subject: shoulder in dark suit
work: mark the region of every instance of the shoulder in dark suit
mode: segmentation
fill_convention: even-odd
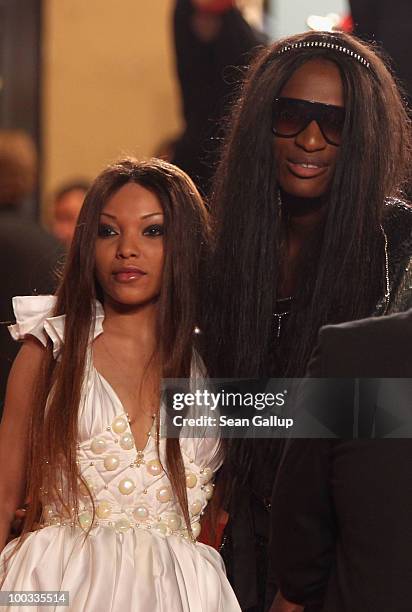
[[[308,369],[309,375],[315,377],[412,377],[412,309],[405,312],[383,317],[370,318],[338,325],[326,326],[321,329],[319,335],[319,342]]]
[[[407,612],[411,609],[410,586],[412,579],[412,533],[411,526],[412,506],[412,472],[409,468],[412,455],[412,439],[399,437],[395,439],[291,439],[284,455],[274,489],[272,503],[271,571],[268,580],[276,583],[287,600],[308,606],[315,610],[333,612]],[[313,377],[352,377],[367,378],[412,377],[412,309],[405,313],[325,327],[320,331],[320,341],[310,365],[309,375]],[[328,409],[333,411],[340,402],[330,398]]]

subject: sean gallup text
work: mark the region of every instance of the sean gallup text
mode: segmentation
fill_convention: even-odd
[[[173,425],[176,427],[239,427],[243,428],[252,426],[255,427],[266,427],[283,428],[287,429],[293,426],[293,418],[280,417],[273,415],[266,417],[262,415],[255,415],[252,417],[232,418],[225,415],[215,416],[204,415],[196,417],[185,417],[182,415],[177,415],[173,417]]]

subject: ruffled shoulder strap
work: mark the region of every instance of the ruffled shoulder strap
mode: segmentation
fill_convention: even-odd
[[[13,297],[12,302],[16,323],[8,327],[10,333],[14,340],[20,341],[24,340],[27,335],[31,335],[35,337],[45,346],[47,345],[47,337],[44,326],[47,317],[50,317],[56,304],[56,297],[51,295],[41,296],[19,296]]]
[[[51,316],[56,305],[57,297],[50,295],[45,296],[18,296],[13,298],[12,302],[16,320],[15,324],[8,327],[10,333],[13,338],[18,341],[24,340],[27,335],[35,336],[46,347],[48,338],[52,340],[53,346],[53,354],[56,359],[64,342],[64,337],[65,321],[66,315]],[[91,340],[95,338],[103,332],[104,311],[102,305],[96,301],[96,320]]]

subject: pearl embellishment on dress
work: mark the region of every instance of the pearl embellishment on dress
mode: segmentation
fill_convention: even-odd
[[[124,434],[120,437],[120,446],[125,450],[131,450],[134,446],[134,441],[133,436],[128,433]]]
[[[91,449],[94,454],[100,454],[106,451],[107,447],[107,444],[105,440],[101,438],[94,438],[91,444]]]
[[[196,475],[192,473],[188,473],[186,476],[186,485],[188,488],[192,488],[196,486],[197,480],[197,479]]]
[[[158,531],[164,535],[166,535],[168,531],[168,528],[166,524],[162,522],[156,524],[154,528],[154,529]]]
[[[200,500],[195,500],[190,506],[190,511],[192,515],[196,515],[200,514],[202,508],[202,504]]]
[[[109,455],[105,457],[104,462],[104,466],[107,471],[112,471],[116,469],[119,465],[119,458],[114,455]]]
[[[169,526],[172,531],[177,531],[181,526],[182,521],[180,516],[176,514],[170,514],[167,519],[168,526]]]
[[[201,531],[201,527],[200,522],[197,522],[191,525],[193,535],[195,539],[199,536]]]
[[[148,517],[149,516],[149,512],[146,506],[142,505],[138,505],[133,512],[133,516],[134,518],[137,522],[141,521],[145,521]]]
[[[165,486],[158,489],[156,495],[157,498],[159,502],[165,503],[171,500],[172,496],[172,492],[170,487],[169,486]]]
[[[200,470],[201,473],[200,480],[202,484],[205,484],[210,481],[213,476],[213,471],[210,469],[212,468],[206,468],[202,470]]]
[[[120,492],[124,495],[128,495],[132,493],[135,489],[135,485],[134,481],[128,478],[125,478],[119,482],[118,488]]]
[[[87,511],[79,515],[79,522],[82,529],[86,530],[91,526],[92,522],[92,516],[90,512]]]
[[[162,467],[159,461],[155,459],[148,462],[146,466],[147,471],[153,476],[157,476],[161,474],[162,470]]]
[[[209,483],[209,484],[204,485],[203,489],[207,500],[210,500],[213,494],[213,485]]]
[[[122,417],[116,417],[113,421],[111,425],[112,430],[117,434],[121,434],[125,432],[127,428],[127,420]]]
[[[110,503],[106,501],[102,501],[97,505],[96,509],[96,513],[97,517],[101,519],[105,519],[109,517],[111,514],[111,507]]]

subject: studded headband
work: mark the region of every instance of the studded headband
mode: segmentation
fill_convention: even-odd
[[[325,48],[340,52],[345,54],[351,57],[359,62],[367,68],[369,68],[370,64],[366,59],[352,50],[344,46],[337,44],[328,42],[320,41],[307,41],[305,42],[294,43],[290,45],[286,45],[279,50],[278,55],[282,54],[291,50],[303,48]]]

